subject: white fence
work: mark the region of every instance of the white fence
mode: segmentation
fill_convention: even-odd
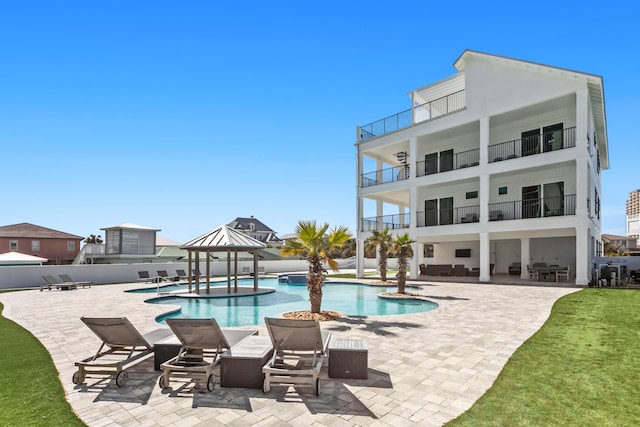
[[[150,276],[157,276],[157,270],[166,270],[169,276],[176,275],[177,268],[188,272],[188,263],[140,263],[138,264],[93,264],[71,265],[31,266],[12,266],[0,267],[0,289],[38,288],[46,283],[41,276],[48,275],[54,276],[57,280],[59,274],[67,274],[75,281],[91,281],[96,284],[136,282],[138,278],[138,271],[148,271]],[[309,269],[306,260],[276,260],[274,261],[260,261],[259,266],[266,273],[305,272]],[[222,276],[227,274],[227,262],[211,262],[211,275]],[[241,274],[246,267],[253,271],[253,261],[240,261],[238,265],[238,273]],[[341,268],[350,270],[355,268],[355,260],[339,260]],[[376,268],[375,259],[365,261],[365,268]],[[200,270],[204,275],[205,269],[205,263],[200,263]],[[233,262],[231,268],[233,273]]]

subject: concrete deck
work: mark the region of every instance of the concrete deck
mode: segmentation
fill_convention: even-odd
[[[74,363],[95,353],[100,342],[80,320],[81,316],[126,316],[143,334],[159,327],[153,318],[175,307],[142,303],[153,294],[133,294],[122,291],[141,286],[137,284],[99,286],[71,291],[26,291],[0,294],[0,300],[5,306],[4,315],[32,332],[47,347],[58,370],[69,401],[82,420],[91,426],[184,426],[215,425],[364,426],[439,426],[463,413],[489,388],[512,353],[545,322],[555,301],[562,296],[580,290],[575,287],[454,283],[410,282],[419,285],[420,291],[441,306],[436,310],[420,314],[348,318],[322,324],[323,329],[332,330],[334,338],[361,338],[366,340],[369,348],[369,376],[367,380],[329,379],[325,365],[320,382],[320,396],[314,396],[310,388],[295,388],[274,387],[268,395],[256,390],[216,387],[212,393],[192,393],[184,388],[164,393],[157,384],[160,373],[153,370],[153,357],[128,368],[129,382],[121,389],[111,380],[88,378],[86,384],[75,386],[71,380],[75,368]],[[259,325],[260,335],[267,335],[264,325]]]

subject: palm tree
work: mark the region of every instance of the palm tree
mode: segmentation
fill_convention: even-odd
[[[407,261],[413,257],[413,253],[412,244],[416,242],[411,239],[408,233],[397,236],[392,243],[392,251],[396,254],[398,266],[397,281],[397,293],[405,293]]]
[[[376,246],[378,250],[378,263],[382,282],[387,282],[387,262],[389,251],[392,245],[393,237],[387,227],[383,230],[374,230],[369,238],[365,242],[366,248],[375,252]]]
[[[307,284],[310,300],[312,313],[320,313],[322,297],[322,288],[324,280],[323,269],[324,262],[334,271],[338,271],[338,266],[336,261],[327,254],[329,250],[336,247],[342,247],[352,236],[348,228],[342,226],[333,228],[329,231],[329,225],[325,223],[319,227],[315,221],[299,221],[295,231],[297,235],[296,239],[288,242],[281,250],[282,255],[302,256],[306,259],[309,265],[309,270],[307,278]]]

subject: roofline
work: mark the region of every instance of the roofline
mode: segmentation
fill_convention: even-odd
[[[598,83],[602,106],[602,120],[603,126],[602,131],[605,141],[604,145],[606,152],[604,157],[605,161],[601,166],[602,169],[609,169],[610,165],[609,160],[608,135],[606,113],[606,106],[604,90],[604,81],[603,76],[595,74],[578,71],[566,68],[549,65],[536,62],[525,60],[468,49],[465,49],[461,55],[454,61],[453,66],[460,72],[464,72],[465,68],[465,57],[472,55],[483,56],[489,58],[496,58],[517,63],[528,64],[539,67],[556,70],[577,75],[582,76],[592,83]],[[594,116],[594,121],[597,119]]]

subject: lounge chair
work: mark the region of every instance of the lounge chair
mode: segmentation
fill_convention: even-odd
[[[53,288],[63,290],[77,290],[77,285],[72,282],[58,282],[53,276],[49,275],[42,275],[43,278],[47,284],[40,287],[40,291],[43,291],[45,289],[50,290]]]
[[[149,271],[138,271],[138,275],[139,277],[136,282],[153,283],[157,283],[161,280],[160,279],[159,277],[151,277],[148,272]]]
[[[165,281],[169,282],[173,281],[177,281],[180,279],[176,276],[169,276],[166,270],[157,270],[158,276],[158,281]]]
[[[185,271],[186,270],[178,269],[177,268],[176,273],[178,280],[188,280],[189,278]]]
[[[80,281],[78,282],[71,279],[69,275],[65,274],[60,274],[59,276],[62,281],[65,282],[69,283],[73,283],[77,286],[81,286],[84,288],[88,286],[90,288],[93,284],[93,282],[89,281]]]
[[[311,386],[315,395],[319,395],[319,376],[331,335],[329,331],[321,331],[319,322],[315,320],[300,320],[273,318],[264,318],[274,349],[273,357],[264,366],[262,371],[265,375],[263,389],[265,393],[269,392],[272,384],[289,386],[302,385]]]
[[[148,355],[153,352],[153,344],[171,335],[170,329],[158,329],[143,336],[138,331],[126,318],[88,318],[82,317],[81,321],[95,333],[102,342],[95,355],[74,364],[79,368],[73,375],[72,380],[74,384],[83,384],[88,376],[96,374],[102,376],[114,377],[117,386],[121,387],[125,385],[128,379],[128,373],[123,370],[124,366],[128,365]],[[108,350],[102,351],[106,345]]]
[[[181,344],[178,355],[160,365],[163,373],[159,380],[159,386],[163,389],[170,387],[171,379],[188,380],[195,383],[195,389],[201,388],[201,384],[204,382],[208,391],[212,391],[215,384],[215,379],[213,372],[220,362],[220,355],[230,347],[229,342],[223,333],[215,319],[166,319],[167,323]]]

